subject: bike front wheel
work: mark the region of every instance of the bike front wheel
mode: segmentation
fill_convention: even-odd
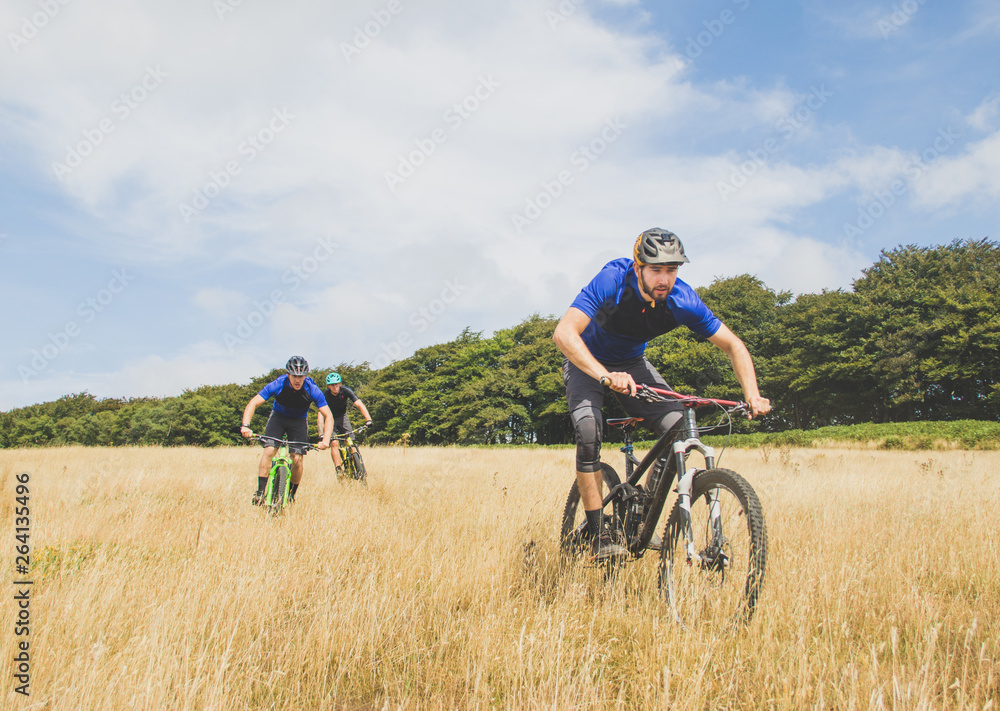
[[[703,621],[719,624],[745,622],[754,615],[765,573],[767,552],[767,536],[761,505],[755,492],[745,478],[730,470],[717,468],[696,473],[693,482],[689,516],[676,501],[666,524],[661,553],[659,576],[660,587],[678,622],[684,625],[693,625]],[[689,522],[691,535],[687,534]]]
[[[272,516],[280,515],[285,507],[289,483],[289,468],[283,465],[279,465],[276,469],[273,476],[273,483],[268,510]]]
[[[352,467],[354,471],[354,477],[367,486],[366,474],[366,469],[359,451],[356,447],[353,447],[350,452],[349,456],[352,463]]]

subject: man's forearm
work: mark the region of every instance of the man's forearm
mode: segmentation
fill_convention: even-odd
[[[755,369],[750,355],[744,344],[740,341],[739,345],[734,346],[728,354],[733,370],[747,400],[760,396]]]
[[[561,334],[557,333],[554,339],[560,350],[567,359],[583,372],[598,380],[608,372],[592,354],[578,334]]]

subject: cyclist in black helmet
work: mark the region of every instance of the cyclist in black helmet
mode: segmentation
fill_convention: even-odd
[[[315,446],[320,450],[328,448],[332,434],[332,415],[322,392],[311,378],[307,377],[309,370],[308,362],[300,356],[292,356],[286,364],[286,373],[265,386],[247,405],[243,414],[240,432],[246,439],[252,435],[249,424],[257,407],[273,397],[274,403],[265,430],[264,437],[279,439],[285,435],[290,442],[307,442],[309,433],[308,426],[308,414],[311,404],[315,403],[319,411],[330,417],[330,424],[323,432],[321,442]],[[265,445],[259,467],[257,492],[252,497],[253,505],[261,505],[265,491],[271,460],[278,448]],[[293,460],[289,493],[290,500],[294,499],[304,471],[303,452],[302,446],[289,445]]]
[[[694,289],[678,278],[679,265],[690,262],[678,237],[669,231],[655,228],[643,232],[634,243],[633,259],[622,258],[609,262],[579,294],[555,329],[553,339],[564,355],[563,374],[569,411],[576,433],[576,476],[596,561],[628,554],[620,543],[610,539],[602,524],[602,480],[600,456],[604,386],[619,394],[634,395],[636,382],[670,388],[644,355],[646,342],[683,324],[727,353],[753,416],[769,413],[770,401],[760,396],[753,361],[743,342],[708,309]],[[618,398],[629,416],[640,417],[660,436],[681,420],[679,403],[649,403],[633,398]]]

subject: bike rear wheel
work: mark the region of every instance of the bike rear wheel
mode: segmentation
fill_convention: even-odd
[[[659,574],[660,588],[681,625],[693,625],[705,620],[714,624],[747,622],[754,613],[765,574],[767,550],[767,536],[761,505],[753,489],[743,477],[728,469],[712,469],[696,473],[692,487],[690,519],[694,556],[686,550],[685,517],[678,500],[673,506],[665,528]]]
[[[269,513],[273,516],[280,515],[285,507],[289,481],[289,468],[283,465],[279,465],[275,470],[270,502],[268,508]]]
[[[561,527],[561,548],[564,553],[576,555],[590,553],[592,543],[586,524],[586,514],[580,502],[578,483],[573,482],[564,509]],[[611,530],[613,534],[621,530],[621,523],[624,519],[624,505],[617,500],[610,503],[604,510],[605,523]],[[615,487],[621,483],[619,476],[611,466],[601,463],[604,486],[601,493],[604,498]]]

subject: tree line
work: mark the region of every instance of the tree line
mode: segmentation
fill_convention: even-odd
[[[717,280],[698,291],[708,306],[746,343],[754,357],[762,392],[773,401],[774,413],[757,421],[736,423],[740,431],[777,431],[856,423],[1000,418],[1000,244],[983,238],[930,247],[902,246],[881,253],[880,258],[847,289],[800,295],[768,288],[760,279],[746,274]],[[370,443],[449,444],[572,443],[561,373],[562,358],[551,338],[557,319],[536,314],[487,338],[467,327],[454,341],[430,346],[382,368],[343,363],[311,374],[321,387],[327,373],[336,369],[367,405],[375,423],[365,436]],[[226,445],[242,441],[237,430],[245,404],[265,384],[284,372],[277,368],[245,384],[205,386],[168,398],[98,399],[85,392],[0,414],[0,447],[76,444],[93,445]],[[739,400],[742,394],[723,352],[681,327],[650,342],[647,355],[672,386],[681,392]],[[270,408],[259,407],[251,426],[261,432]]]

